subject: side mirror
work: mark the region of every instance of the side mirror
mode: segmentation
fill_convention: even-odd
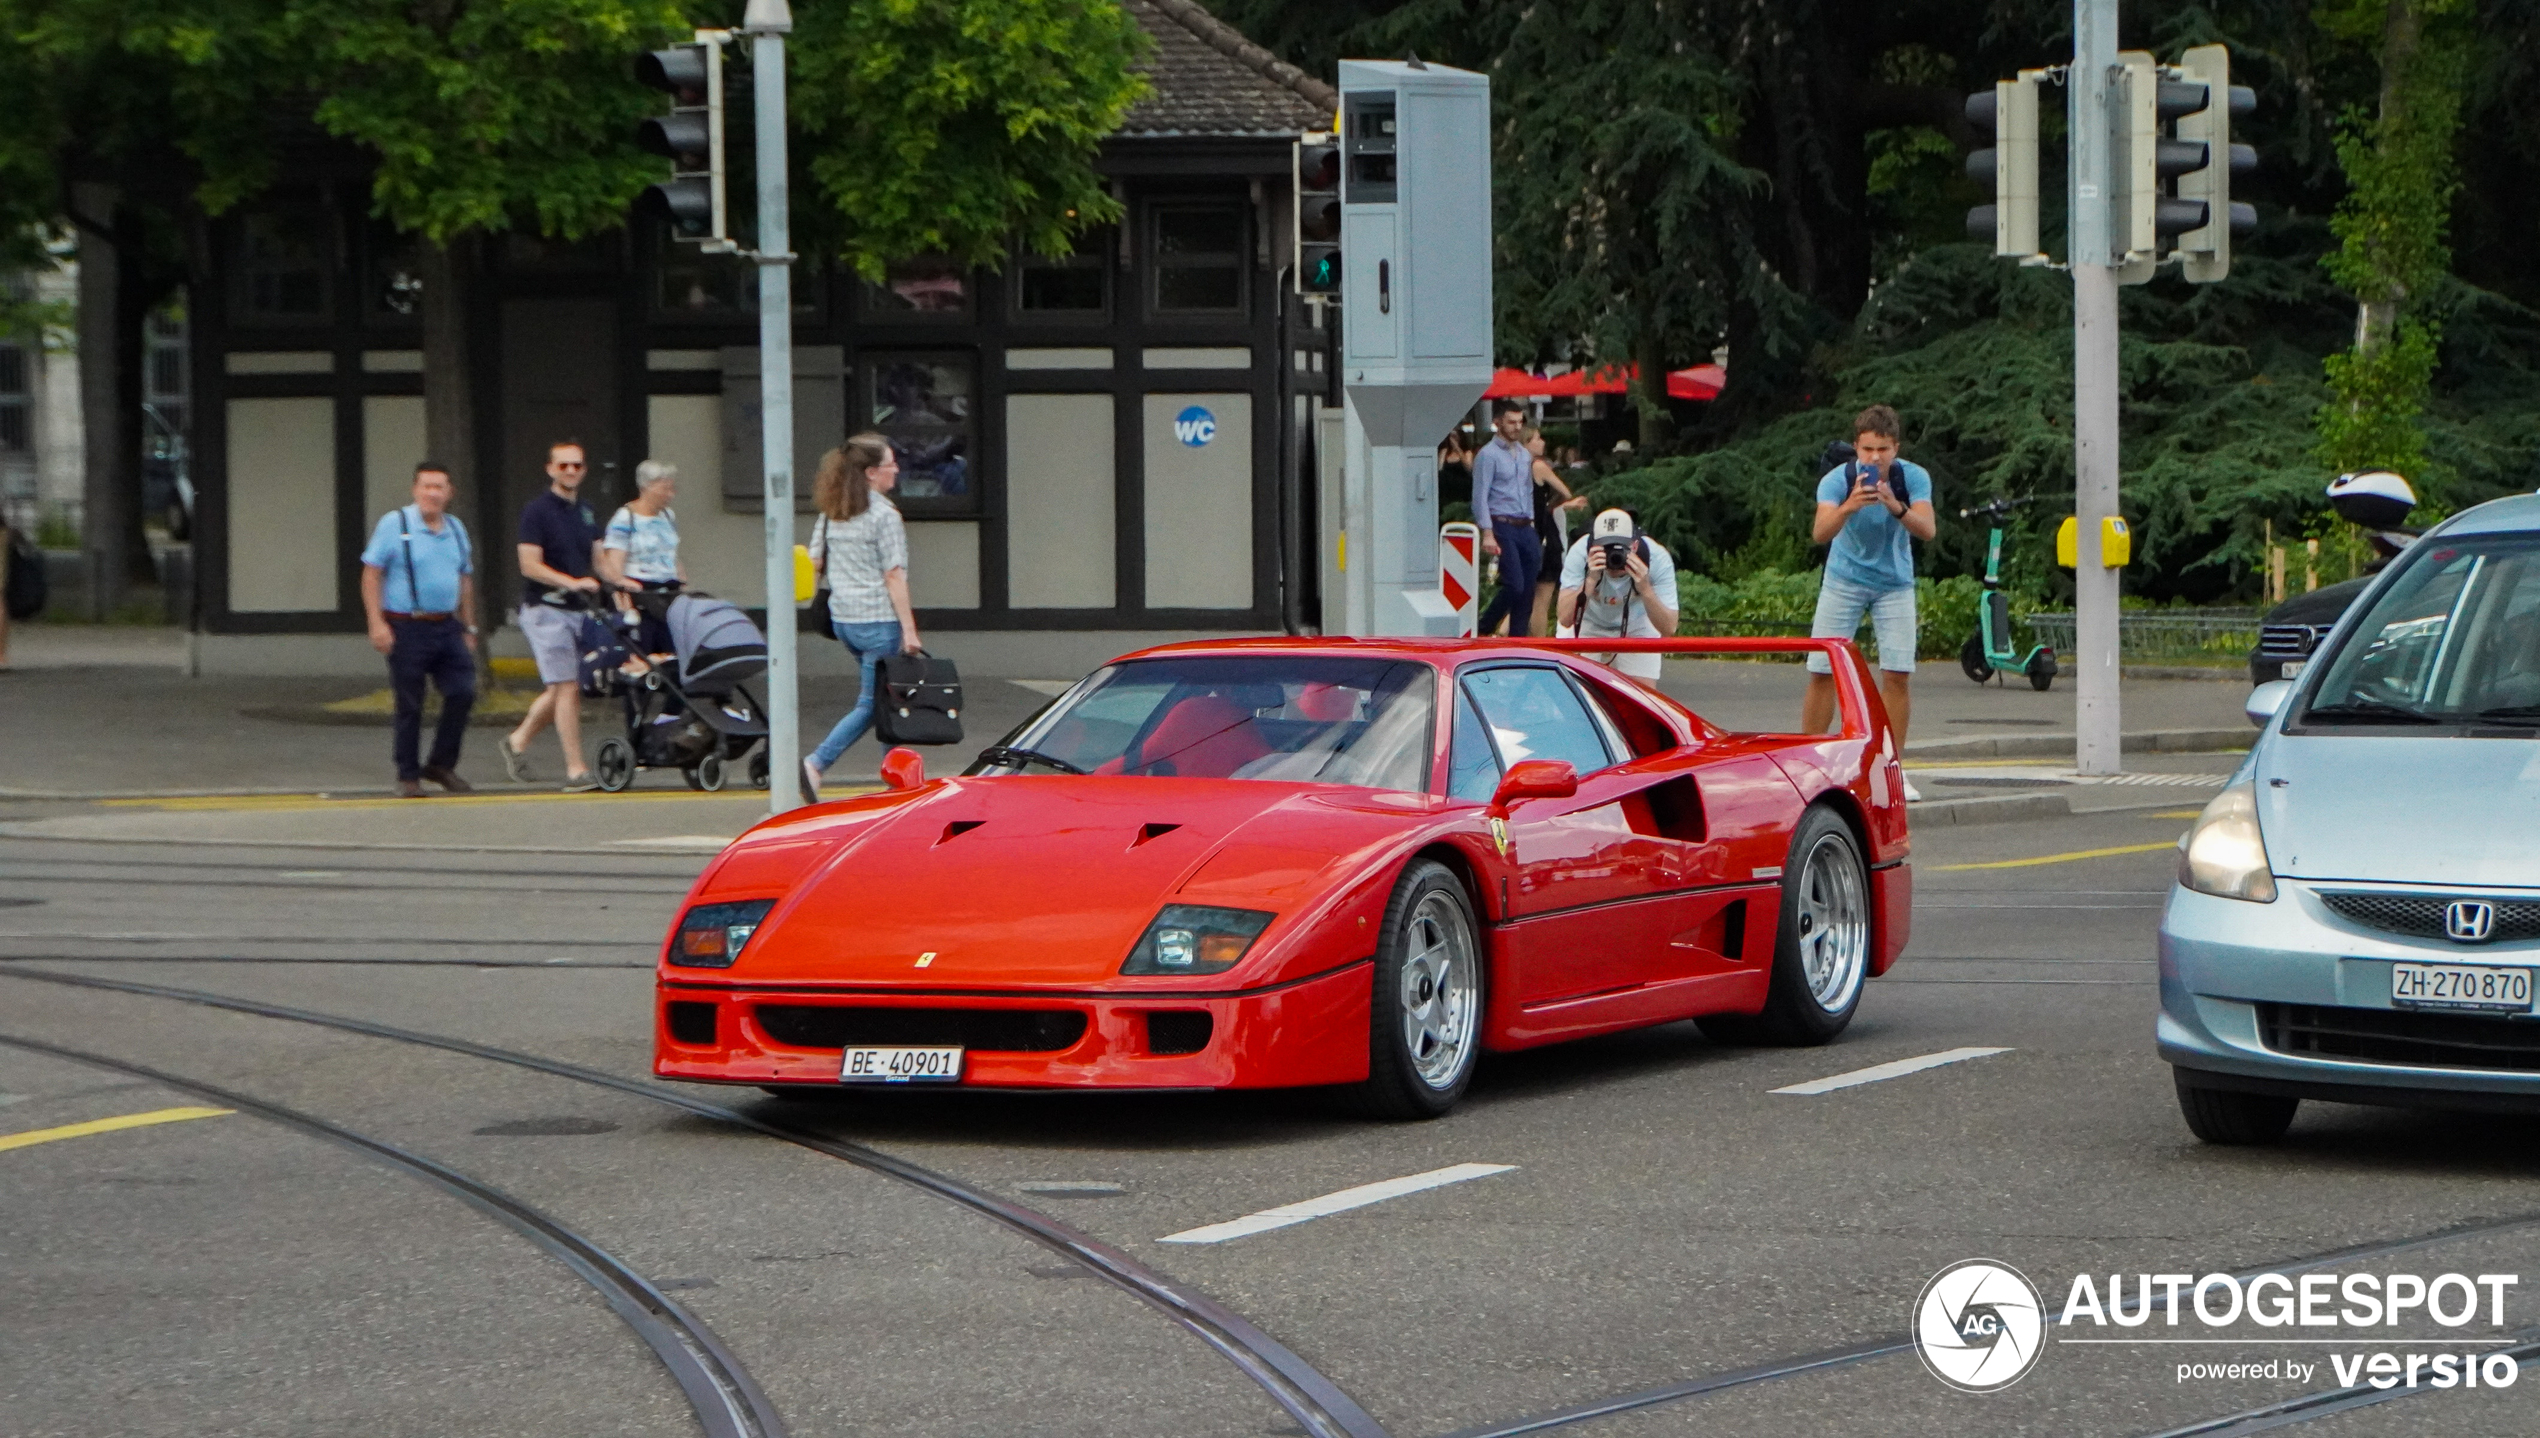
[[[2288,680],[2275,680],[2258,685],[2247,697],[2244,703],[2244,714],[2255,728],[2264,729],[2280,711],[2295,687],[2293,682]]]
[[[893,791],[908,791],[917,789],[926,782],[925,765],[922,755],[908,747],[895,747],[887,752],[881,762],[879,772],[886,789]]]
[[[1575,794],[1578,786],[1576,771],[1569,762],[1555,760],[1525,760],[1512,765],[1503,776],[1494,792],[1486,813],[1496,819],[1505,819],[1516,801],[1531,799],[1566,798]]]

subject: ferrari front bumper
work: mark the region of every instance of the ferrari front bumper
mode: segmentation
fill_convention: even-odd
[[[965,1049],[960,1088],[1218,1089],[1311,1086],[1360,1081],[1368,1074],[1370,962],[1362,962],[1276,987],[1222,992],[1171,993],[897,991],[734,984],[665,976],[657,982],[655,1074],[668,1079],[760,1085],[838,1085],[844,1047],[851,1044],[958,1044]]]

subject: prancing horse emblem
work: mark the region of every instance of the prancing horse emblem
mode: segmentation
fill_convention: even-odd
[[[1489,820],[1493,838],[1498,852],[1504,857],[1510,852],[1511,844],[1505,819],[1494,817]]]

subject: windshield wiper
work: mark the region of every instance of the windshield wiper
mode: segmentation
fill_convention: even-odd
[[[1013,746],[994,745],[980,751],[975,762],[986,764],[1010,764],[1018,767],[1039,764],[1070,775],[1085,775],[1088,771],[1067,761],[1032,750]]]
[[[2436,725],[2445,721],[2434,716],[2409,707],[2365,696],[2355,696],[2337,704],[2311,706],[2304,711],[2304,722],[2321,721],[2340,723]]]
[[[2540,704],[2524,704],[2491,708],[2478,711],[2475,717],[2477,721],[2488,723],[2516,724],[2524,726],[2540,726]]]

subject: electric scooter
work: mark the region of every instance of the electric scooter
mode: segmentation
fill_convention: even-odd
[[[2013,645],[2007,595],[2003,593],[2000,569],[2004,538],[2003,524],[2012,510],[2029,501],[1998,499],[1989,504],[1959,511],[1961,518],[1983,518],[1991,525],[1977,632],[1969,637],[1959,654],[1962,669],[1971,680],[1981,685],[1999,674],[2024,673],[2034,691],[2048,691],[2059,670],[2054,649],[2044,645],[2035,646],[2023,657]]]

